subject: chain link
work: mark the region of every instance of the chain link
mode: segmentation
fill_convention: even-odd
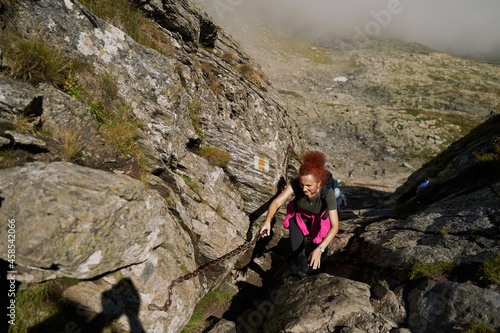
[[[163,307],[154,304],[150,304],[148,307],[149,310],[154,311],[168,311],[168,310],[172,303],[173,288],[177,285],[209,270],[214,267],[246,250],[250,247],[256,244],[263,236],[263,234],[259,234],[253,241],[247,243],[240,246],[234,250],[221,257],[202,266],[193,272],[177,278],[172,280],[167,290],[168,294],[168,297]]]

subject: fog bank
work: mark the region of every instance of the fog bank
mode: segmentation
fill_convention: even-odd
[[[439,51],[483,60],[500,62],[500,0],[494,0],[196,0],[218,23],[231,33],[237,34],[237,29],[260,22],[289,35],[299,35],[312,39],[326,39],[333,35],[360,38],[392,38],[408,42],[417,42]]]

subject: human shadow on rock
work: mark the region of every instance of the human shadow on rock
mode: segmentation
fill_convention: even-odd
[[[96,315],[89,311],[79,306],[66,303],[61,304],[58,313],[28,330],[28,332],[83,332],[103,332],[104,329],[111,326],[111,332],[115,331],[112,324],[123,315],[127,316],[131,333],[143,333],[145,331],[139,319],[140,300],[140,296],[132,281],[128,278],[123,278],[114,287],[102,293],[101,298],[102,311]],[[119,332],[123,330],[117,328]]]

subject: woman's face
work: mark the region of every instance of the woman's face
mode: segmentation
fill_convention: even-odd
[[[305,176],[300,176],[299,181],[300,181],[300,185],[305,195],[309,198],[311,198],[315,196],[319,191],[321,187],[321,183],[315,179],[315,177],[311,175],[303,175]]]

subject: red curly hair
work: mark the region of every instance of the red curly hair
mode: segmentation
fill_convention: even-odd
[[[326,161],[326,155],[319,151],[308,151],[303,156],[303,162],[299,169],[299,177],[308,175],[312,175],[316,180],[322,183],[326,180],[326,171],[325,167]]]

